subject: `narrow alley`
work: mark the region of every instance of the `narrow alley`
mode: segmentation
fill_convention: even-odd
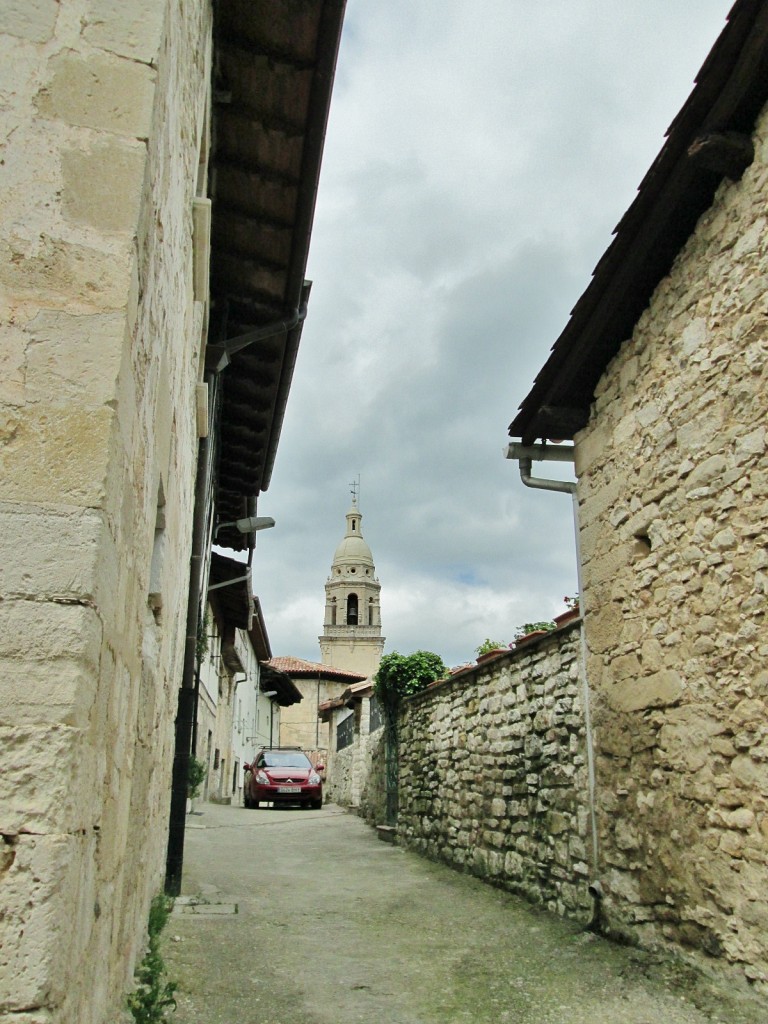
[[[169,976],[180,984],[174,1024],[486,1024],[705,1024],[759,1024],[764,1012],[734,992],[719,988],[682,967],[672,967],[651,955],[610,943],[471,878],[379,841],[374,829],[330,804],[320,811],[256,809],[205,804],[203,813],[188,817],[183,894],[165,931],[164,950]]]

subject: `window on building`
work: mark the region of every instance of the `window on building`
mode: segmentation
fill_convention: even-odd
[[[350,714],[349,716],[337,725],[336,736],[336,747],[338,751],[352,744],[354,740],[354,728],[355,718],[354,714]]]
[[[376,697],[372,696],[369,703],[369,731],[372,733],[382,727],[384,723],[383,711],[380,703]]]
[[[346,621],[347,625],[358,625],[358,598],[357,594],[352,593],[347,596],[347,608]]]

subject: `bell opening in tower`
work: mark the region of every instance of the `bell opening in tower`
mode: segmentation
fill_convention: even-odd
[[[348,595],[347,602],[347,613],[346,617],[347,625],[357,625],[358,621],[358,596],[353,593]]]

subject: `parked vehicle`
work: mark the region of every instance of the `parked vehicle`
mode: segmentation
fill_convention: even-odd
[[[321,763],[314,767],[305,753],[299,748],[271,747],[260,750],[251,764],[245,764],[244,803],[246,808],[258,808],[261,803],[270,802],[274,805],[295,804],[316,809],[322,808],[322,779],[319,773],[325,770]]]

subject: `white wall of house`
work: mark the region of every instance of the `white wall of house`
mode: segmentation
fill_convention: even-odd
[[[237,780],[232,796],[232,803],[243,804],[243,765],[252,761],[254,753],[261,747],[279,743],[280,705],[265,695],[261,690],[260,666],[247,632],[236,630],[236,643],[245,665],[245,672],[238,677],[235,693],[232,738],[232,763],[237,765]]]

